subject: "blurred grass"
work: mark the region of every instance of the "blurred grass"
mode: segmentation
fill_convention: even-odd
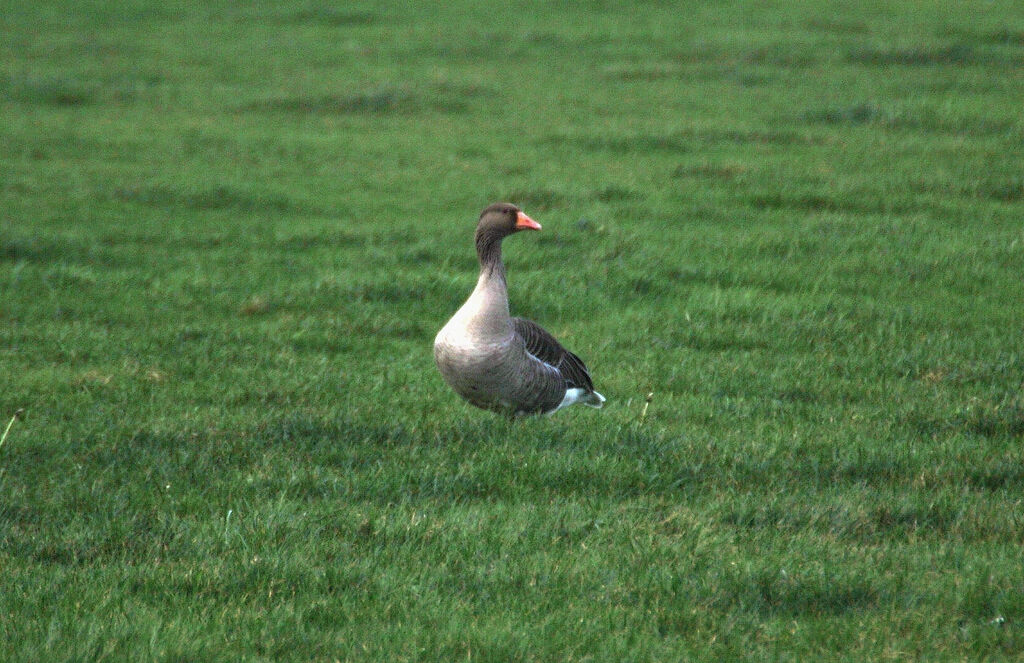
[[[957,8],[940,3],[468,4],[415,8],[380,3],[248,5],[137,2],[0,4],[0,418],[25,407],[0,452],[0,660],[338,660],[1019,659],[1024,611],[1021,502],[1024,488],[1021,328],[1024,13],[1012,2]],[[429,343],[476,279],[470,234],[479,209],[500,198],[521,204],[546,230],[506,242],[513,312],[541,321],[588,361],[607,407],[512,423],[468,408],[446,389],[433,368]]]

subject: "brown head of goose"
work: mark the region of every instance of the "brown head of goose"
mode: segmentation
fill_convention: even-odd
[[[501,254],[501,242],[506,236],[522,230],[540,230],[541,226],[512,204],[496,202],[482,211],[474,237],[481,270],[476,286],[466,302],[437,334],[434,346],[434,358],[443,378],[459,395],[477,407],[510,414],[547,414],[577,402],[599,409],[606,399],[594,390],[591,378],[584,364],[576,355],[562,347],[550,333],[531,321],[510,316],[504,266]]]

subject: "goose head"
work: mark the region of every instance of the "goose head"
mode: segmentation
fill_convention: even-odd
[[[480,216],[475,235],[477,251],[482,263],[487,264],[496,259],[500,260],[500,243],[502,239],[516,232],[524,230],[541,230],[541,225],[529,217],[516,206],[510,203],[494,203],[483,210]]]

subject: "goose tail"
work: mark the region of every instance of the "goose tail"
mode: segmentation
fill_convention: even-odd
[[[606,399],[603,395],[595,391],[590,391],[582,396],[579,401],[581,403],[588,406],[599,409],[602,407]]]
[[[552,412],[574,404],[579,403],[596,408],[601,408],[606,399],[599,393],[595,391],[582,388],[575,387],[567,390],[561,403]]]

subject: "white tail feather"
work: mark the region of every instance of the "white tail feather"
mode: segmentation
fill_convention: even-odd
[[[596,408],[601,408],[606,399],[602,395],[597,392],[590,392],[581,388],[571,388],[567,390],[562,402],[555,409],[550,411],[549,414],[563,408],[574,404],[578,402],[585,405]]]
[[[602,407],[606,399],[598,392],[594,391],[584,395],[580,400],[581,403],[598,409]]]

